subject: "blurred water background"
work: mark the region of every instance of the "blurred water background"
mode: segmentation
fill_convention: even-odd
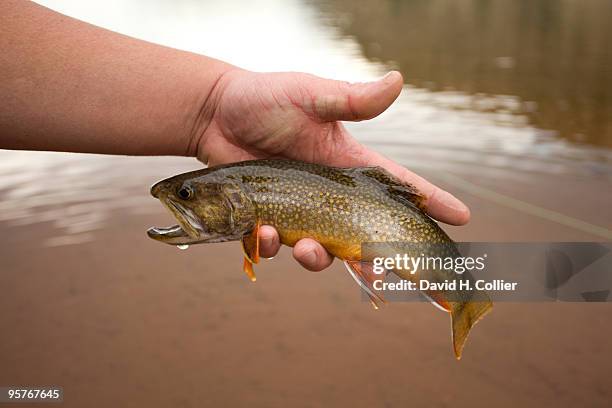
[[[610,304],[501,304],[475,329],[460,365],[452,359],[447,319],[427,304],[394,304],[382,313],[371,313],[353,283],[338,264],[323,274],[302,273],[286,251],[258,268],[258,285],[251,285],[241,272],[240,249],[234,244],[202,245],[183,252],[147,239],[145,229],[152,225],[172,224],[171,218],[147,192],[153,181],[202,166],[194,159],[174,157],[128,157],[60,153],[0,151],[0,225],[2,229],[0,319],[0,384],[64,385],[67,406],[296,406],[560,406],[610,406]],[[145,40],[212,56],[257,71],[303,71],[336,79],[363,81],[378,77],[390,69],[400,69],[406,82],[400,99],[378,119],[346,126],[358,139],[444,187],[470,205],[473,220],[463,228],[443,227],[458,241],[599,241],[612,239],[612,2],[605,0],[350,0],[109,0],[102,2],[74,0],[39,0],[42,4],[74,17]]]

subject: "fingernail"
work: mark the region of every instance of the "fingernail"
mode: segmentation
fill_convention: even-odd
[[[381,77],[372,80],[365,83],[371,84],[375,84],[381,82],[385,82],[389,77],[392,72],[389,72],[387,73]]]
[[[456,213],[456,215],[461,219],[457,219],[458,222],[462,224],[466,223],[469,220],[470,214],[469,208],[462,202],[450,193],[446,191],[442,191],[437,197],[437,198],[441,204]]]
[[[268,236],[264,235],[259,238],[259,240],[261,256],[266,259],[271,259],[274,257],[265,256],[267,255],[274,250],[272,247],[274,243],[274,239],[273,237],[268,235]]]
[[[261,236],[260,239],[260,244],[263,245],[269,246],[272,245],[273,241],[273,237],[269,236]]]
[[[387,81],[392,77],[396,75],[398,73],[395,71],[391,71],[387,73],[384,76],[379,79],[379,81],[383,81],[383,82]]]
[[[441,191],[437,197],[441,204],[456,211],[464,211],[468,208],[459,200],[447,191]]]
[[[302,262],[311,266],[317,265],[316,264],[317,260],[317,256],[314,250],[311,250],[307,252],[302,256]]]

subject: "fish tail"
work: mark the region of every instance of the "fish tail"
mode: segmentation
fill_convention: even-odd
[[[469,302],[452,302],[450,309],[452,330],[452,337],[455,356],[459,360],[461,356],[464,346],[470,331],[474,325],[492,309],[492,301],[488,300]]]

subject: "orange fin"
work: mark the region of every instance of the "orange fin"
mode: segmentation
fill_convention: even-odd
[[[253,263],[258,263],[260,258],[259,251],[259,239],[258,237],[260,224],[258,223],[253,230],[242,238],[242,247],[244,255],[244,260],[243,269],[252,282],[256,282],[256,277],[253,268]]]
[[[372,305],[375,309],[379,309],[380,306],[385,303],[385,300],[379,295],[374,287],[374,281],[379,280],[384,280],[384,274],[379,275],[373,272],[372,264],[358,261],[344,261],[345,266],[353,278],[368,296]]]
[[[256,277],[253,268],[253,264],[245,257],[244,259],[243,270],[247,275],[252,282],[256,282]]]

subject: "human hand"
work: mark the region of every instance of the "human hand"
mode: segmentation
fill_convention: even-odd
[[[413,185],[426,196],[426,212],[435,219],[454,225],[461,225],[469,222],[470,210],[455,197],[396,163],[367,148],[355,140],[339,121],[359,121],[373,118],[388,108],[401,92],[403,80],[399,72],[393,71],[378,81],[367,83],[350,83],[325,79],[302,73],[256,73],[238,69],[232,69],[222,75],[211,93],[201,113],[208,118],[203,128],[196,131],[192,144],[200,160],[211,165],[268,157],[280,157],[341,167],[381,166],[400,179]],[[318,243],[311,239],[302,239],[294,246],[293,255],[306,269],[317,271],[329,266],[334,258]],[[278,233],[269,225],[260,229],[260,251],[262,257],[273,257],[281,246]]]

